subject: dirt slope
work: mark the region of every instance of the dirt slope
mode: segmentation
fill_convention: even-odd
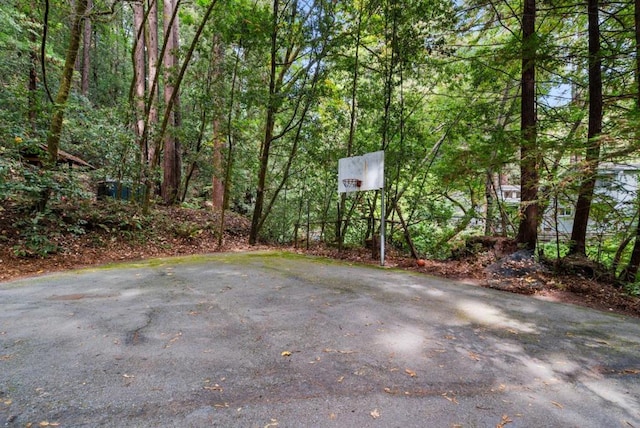
[[[18,212],[11,209],[0,209],[0,281],[64,270],[121,261],[130,261],[158,257],[211,253],[223,251],[243,251],[274,247],[269,245],[248,246],[249,221],[244,217],[231,213],[226,214],[223,244],[218,246],[219,213],[207,210],[195,209],[158,207],[150,217],[143,217],[126,205],[120,205],[118,214],[98,214],[113,212],[113,205],[106,204],[89,207],[57,207],[59,217],[73,222],[81,219],[83,234],[70,227],[60,231],[60,224],[49,225],[53,231],[46,236],[54,251],[44,257],[26,252],[25,223],[17,222]],[[574,274],[556,275],[547,269],[519,270],[491,269],[503,254],[490,250],[447,261],[425,261],[421,267],[414,260],[390,250],[385,265],[458,280],[469,283],[532,296],[536,298],[574,303],[606,311],[640,317],[640,299],[628,295],[611,284],[588,277]],[[361,263],[377,264],[370,251],[363,249],[352,249],[339,252],[334,248],[316,245],[308,249],[302,245],[284,248],[297,252],[306,253]],[[46,230],[46,224],[40,224],[41,230]]]

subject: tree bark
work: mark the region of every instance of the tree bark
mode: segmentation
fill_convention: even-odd
[[[134,28],[136,35],[136,39],[133,57],[134,66],[133,68],[134,74],[133,81],[134,87],[132,103],[135,109],[136,117],[135,131],[140,145],[141,153],[144,153],[145,114],[145,84],[146,80],[145,65],[145,56],[144,17],[144,6],[142,2],[134,2],[132,5],[133,10]],[[145,163],[147,159],[143,158],[141,162]]]
[[[220,132],[220,118],[214,118],[213,123],[213,131],[214,135],[213,146],[213,155],[212,164],[214,171],[212,178],[212,203],[213,209],[220,210],[224,210],[224,182],[222,177],[224,176],[224,168],[222,160],[223,158],[224,139]]]
[[[197,44],[217,2],[213,0],[208,6],[187,50],[178,73],[176,73],[174,82],[172,82],[175,89],[171,94],[166,104],[164,114],[155,138],[153,144],[157,147],[161,146],[163,140],[166,132],[170,124],[171,112],[178,99],[178,92],[191,59],[194,53]],[[158,165],[158,153],[157,151],[150,165]],[[175,12],[172,19],[176,18]],[[177,0],[177,5],[181,1]]]
[[[587,229],[600,155],[600,135],[602,131],[603,98],[602,93],[602,81],[599,22],[599,0],[588,0],[589,64],[589,112],[588,139],[585,160],[586,164],[582,182],[579,189],[569,249],[569,254],[575,254],[586,256],[586,241]]]
[[[496,208],[496,200],[494,197],[494,174],[492,169],[487,169],[486,173],[484,195],[485,193],[485,219],[484,236],[490,236],[496,233],[496,229],[494,222],[494,215]]]
[[[223,162],[224,137],[221,131],[221,116],[214,113],[212,126],[213,128],[213,149],[212,164],[213,168],[212,183],[212,199],[213,209],[224,210],[224,200],[225,184],[223,178],[225,176]],[[212,77],[214,82],[218,81],[221,77],[221,65],[223,58],[219,37],[214,37],[212,53]],[[220,107],[219,111],[223,111]],[[230,128],[227,132],[231,132]]]
[[[236,94],[238,82],[238,71],[240,63],[240,56],[237,51],[232,75],[231,88],[227,116],[227,138],[228,144],[224,169],[224,188],[222,206],[220,216],[220,220],[218,240],[218,247],[222,247],[224,238],[225,222],[225,213],[228,208],[230,195],[231,183],[231,179],[234,157],[234,145],[233,122]],[[238,44],[242,46],[242,38]]]
[[[252,245],[256,243],[260,232],[281,190],[285,188],[298,147],[305,119],[314,95],[317,82],[323,68],[320,63],[326,52],[326,38],[322,41],[318,51],[309,58],[305,58],[305,69],[294,69],[294,63],[301,58],[301,46],[298,38],[304,36],[304,30],[309,15],[298,18],[299,10],[297,0],[289,3],[285,21],[278,23],[279,0],[274,0],[273,9],[273,27],[271,40],[270,75],[269,94],[265,127],[265,137],[261,150],[257,193],[249,241]],[[281,169],[280,183],[275,185],[270,201],[265,205],[266,180],[269,163],[269,156],[272,143],[290,133],[294,134],[291,138],[291,146],[286,163]],[[304,94],[293,98],[292,105],[287,105],[288,117],[283,119],[283,125],[277,134],[274,133],[276,116],[280,111],[283,101],[291,93],[284,93],[285,89],[295,87],[302,89]],[[288,37],[286,46],[283,50],[281,59],[279,58],[277,40],[278,28],[286,28]],[[284,84],[283,82],[291,70],[295,70],[293,77]]]
[[[36,121],[38,108],[37,103],[37,82],[38,78],[37,73],[38,55],[35,47],[37,43],[37,37],[35,32],[30,32],[29,37],[32,47],[29,54],[30,58],[29,69],[28,98],[28,118],[31,130],[36,131]],[[31,0],[31,10],[35,12],[35,2]],[[32,24],[35,26],[36,19],[32,15],[30,18]]]
[[[92,26],[92,19],[86,18],[84,22],[83,41],[83,53],[81,71],[81,92],[84,97],[88,96],[89,92],[90,61],[91,44]],[[88,0],[87,7],[90,10],[93,6],[92,0]]]
[[[522,70],[521,83],[522,87],[521,102],[521,133],[522,141],[520,151],[520,178],[521,192],[520,221],[516,241],[525,248],[529,250],[535,250],[537,239],[537,231],[539,219],[538,206],[538,188],[539,180],[538,165],[539,155],[537,145],[537,121],[535,105],[536,97],[535,88],[536,46],[537,42],[535,29],[536,11],[536,0],[524,0],[524,6],[522,24],[523,39],[522,44]]]
[[[264,139],[261,146],[260,159],[260,166],[256,196],[256,200],[253,213],[249,241],[250,245],[255,245],[258,239],[259,225],[262,215],[265,193],[266,177],[268,166],[270,147],[272,142],[275,123],[275,118],[277,106],[276,104],[277,56],[278,17],[279,11],[279,0],[273,0],[271,44],[269,84],[269,92]]]
[[[66,53],[65,62],[61,79],[59,90],[56,97],[53,114],[47,138],[48,163],[50,167],[56,166],[62,129],[65,110],[70,91],[75,63],[79,48],[82,31],[81,25],[87,8],[88,0],[77,0],[68,47]]]
[[[157,104],[159,95],[159,91],[157,83],[158,79],[157,75],[158,71],[158,21],[157,0],[149,0],[148,5],[149,10],[147,20],[148,26],[148,30],[145,36],[147,44],[147,51],[149,92],[147,96],[148,110],[147,128],[145,131],[147,135],[151,134],[150,130],[158,123],[158,108]],[[145,140],[145,146],[146,163],[153,167],[153,161],[155,157],[156,146],[147,138]]]
[[[399,205],[395,205],[394,208],[397,214],[403,230],[403,234],[406,242],[411,252],[411,256],[415,259],[419,259],[419,253],[413,241],[410,233],[409,228],[402,214],[401,209]]]
[[[619,280],[630,283],[635,283],[640,265],[640,213],[638,213],[638,218],[635,233],[635,241],[631,256],[628,264],[619,276]],[[640,110],[640,0],[634,0],[634,19],[635,41],[635,68],[634,73],[636,89],[636,115]],[[640,131],[636,131],[635,139],[640,142]],[[640,209],[640,195],[636,195],[638,202],[638,209]]]
[[[178,43],[178,20],[174,19],[171,26],[171,18],[176,12],[176,5],[175,0],[164,0],[163,17],[164,21],[164,35],[168,38],[163,60],[164,70],[164,96],[166,112],[169,116],[168,123],[168,129],[165,133],[164,140],[163,175],[163,180],[161,188],[162,197],[165,204],[169,205],[176,204],[181,174],[181,166],[180,145],[175,135],[176,125],[176,111],[179,103],[177,97],[174,93],[177,89],[174,84],[179,44]],[[173,106],[170,102],[173,96]]]
[[[359,76],[359,50],[361,42],[362,22],[362,2],[358,11],[354,59],[354,64],[351,85],[350,120],[346,156],[351,157],[353,150],[353,144],[355,135],[357,118],[357,92]],[[349,218],[342,217],[346,207],[346,192],[340,195],[339,207],[337,213],[338,218],[336,224],[336,236],[338,243],[338,248],[341,253],[343,249],[344,239],[349,222]]]
[[[484,232],[485,236],[489,236],[494,235],[497,231],[496,225],[499,219],[496,215],[497,211],[500,215],[501,219],[503,208],[500,201],[497,196],[496,185],[500,186],[500,172],[495,170],[493,166],[486,169],[485,188],[485,225]],[[510,82],[505,86],[496,122],[496,126],[500,131],[504,131],[510,121],[517,99],[510,96],[514,88],[514,84]],[[492,164],[497,155],[497,148],[491,150]],[[501,233],[506,235],[506,227],[501,227]],[[498,179],[496,184],[496,177]]]

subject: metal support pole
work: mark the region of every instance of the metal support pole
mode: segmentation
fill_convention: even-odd
[[[310,202],[308,198],[307,201],[307,222],[306,227],[307,231],[306,238],[306,247],[307,251],[309,249],[310,231]]]
[[[383,185],[381,189],[381,214],[380,237],[380,265],[383,266],[385,265],[385,214],[385,205],[384,178],[383,181]]]

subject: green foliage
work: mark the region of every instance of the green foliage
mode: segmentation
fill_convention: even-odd
[[[52,201],[44,211],[33,213],[22,211],[15,206],[11,207],[16,222],[12,225],[19,233],[19,238],[12,248],[16,255],[22,257],[45,257],[68,250],[67,245],[70,238],[87,234],[91,232],[96,245],[100,245],[101,240],[114,238],[144,241],[153,235],[153,230],[148,227],[154,220],[154,216],[141,216],[134,205],[119,201],[107,201],[96,204],[90,199],[84,199],[77,195],[70,199]]]
[[[130,238],[144,231],[150,224],[153,219],[140,213],[138,207],[127,202],[108,198],[106,200],[97,205],[87,205],[79,215],[85,220],[87,228],[95,229],[99,229],[111,234],[119,234],[122,236]]]
[[[563,242],[555,243],[557,242],[544,242],[539,244],[539,251],[547,258],[553,260],[557,259],[559,254],[561,258],[565,257],[568,253],[569,247],[567,243]]]
[[[70,201],[79,204],[87,195],[80,184],[79,177],[71,172],[45,170],[16,163],[12,169],[11,180],[0,184],[0,195],[4,195],[7,207],[15,211],[22,212],[14,226],[20,233],[20,242],[13,247],[14,254],[24,257],[44,257],[59,251],[58,241],[66,234],[80,235],[85,233],[85,221],[77,216],[75,209],[71,209],[67,212],[51,207],[65,205]],[[46,205],[42,205],[43,199],[50,202]]]
[[[17,206],[27,210],[36,209],[41,202],[49,200],[57,201],[62,200],[84,198],[88,194],[79,183],[84,177],[74,170],[60,169],[53,170],[41,168],[21,162],[20,149],[27,153],[44,156],[43,150],[37,145],[22,142],[18,145],[9,143],[9,148],[0,144],[3,156],[0,156],[0,195],[7,205]]]
[[[67,131],[64,133],[63,148],[76,152],[82,147],[82,158],[99,169],[93,174],[100,179],[114,179],[120,182],[137,182],[142,167],[140,163],[141,156],[139,147],[134,134],[130,128],[126,126],[126,117],[121,109],[94,109],[84,105],[80,105],[73,112],[73,116],[68,121]]]
[[[22,167],[18,159],[17,153],[9,150],[1,145],[0,146],[0,199],[7,202],[11,196],[15,193],[14,184],[14,177],[18,174]]]
[[[414,216],[414,225],[410,226],[410,231],[419,254],[428,257],[439,259],[443,259],[449,257],[452,246],[448,241],[442,238],[449,236],[452,230],[455,211],[453,207],[449,204],[439,200],[430,198],[426,200],[422,200],[420,207],[416,209]],[[406,242],[402,247],[407,251]]]
[[[174,231],[175,235],[181,238],[193,239],[202,234],[204,230],[203,231],[202,225],[192,222],[184,222],[174,225]]]
[[[182,126],[173,132],[182,145],[183,173],[192,172],[186,193],[186,205],[196,209],[211,198],[211,177],[224,177],[224,167],[232,168],[227,185],[232,208],[249,216],[253,211],[261,146],[265,133],[265,109],[274,101],[276,119],[265,193],[273,214],[265,220],[262,238],[275,242],[291,242],[308,216],[312,230],[328,243],[334,243],[337,216],[336,171],[338,159],[347,155],[352,112],[355,119],[351,156],[385,148],[391,244],[407,252],[408,248],[393,205],[401,209],[420,254],[440,258],[447,256],[458,235],[475,232],[472,227],[459,231],[465,221],[480,220],[488,177],[518,185],[519,123],[519,76],[521,65],[520,15],[522,6],[520,2],[490,3],[412,0],[404,2],[307,2],[297,15],[281,10],[278,27],[279,90],[273,101],[267,98],[272,17],[269,3],[240,0],[219,2],[190,63],[179,95]],[[42,152],[52,105],[46,100],[39,63],[34,63],[38,79],[35,91],[28,87],[30,69],[42,32],[42,4],[13,0],[0,6],[0,199],[29,213],[18,252],[38,256],[56,251],[57,237],[46,233],[43,224],[54,225],[64,233],[78,234],[93,228],[135,239],[145,239],[153,218],[140,215],[134,205],[114,202],[101,213],[85,204],[90,183],[107,178],[135,184],[145,175],[160,183],[163,171],[145,171],[141,150],[133,130],[130,100],[132,31],[131,8],[118,3],[113,14],[105,13],[106,2],[95,2],[89,95],[80,96],[77,75],[74,90],[67,104],[61,148],[89,162],[98,169],[84,176],[65,170],[41,170],[24,164],[22,154]],[[581,159],[586,141],[586,37],[580,37],[587,25],[582,5],[566,4],[559,8],[541,8],[536,43],[538,54],[538,135],[543,204],[558,198],[570,206],[586,166],[569,160]],[[601,5],[609,18],[602,20],[606,108],[603,161],[636,163],[640,117],[631,95],[635,90],[632,3]],[[630,224],[638,208],[621,209],[613,199],[600,195],[594,199],[591,221],[596,232],[589,244],[589,256],[610,265],[620,242],[632,232]],[[55,94],[67,44],[70,2],[52,2],[45,62],[49,87]],[[379,217],[378,200],[371,191],[354,207],[344,243],[359,246],[379,228],[365,219]],[[190,40],[210,0],[180,3],[181,40]],[[517,221],[517,206],[495,198],[499,205],[491,219]],[[178,237],[196,237],[205,225],[177,224],[173,230]],[[213,168],[213,141],[223,141],[223,169]],[[53,210],[30,214],[46,192]],[[56,207],[66,201],[78,207],[63,215]],[[289,65],[283,57],[287,50],[301,54]],[[541,244],[546,254],[555,255],[555,245]],[[317,69],[319,78],[312,90],[310,78]],[[568,92],[557,97],[558,87]]]
[[[20,233],[19,243],[13,246],[14,253],[21,257],[44,257],[62,250],[60,242],[64,241],[65,236],[77,236],[85,234],[87,222],[81,215],[82,209],[77,209],[82,206],[82,201],[76,193],[72,207],[66,199],[65,200],[52,203],[43,211],[32,213],[25,212],[22,216],[18,216],[16,221],[13,225]]]
[[[626,284],[624,287],[625,292],[631,296],[638,297],[640,297],[640,284],[636,283],[632,284]]]
[[[59,235],[57,232],[50,233],[51,229],[50,225],[43,225],[43,220],[50,220],[50,215],[43,213],[37,213],[34,217],[19,221],[14,226],[21,230],[21,242],[13,247],[13,250],[16,255],[22,257],[46,257],[47,255],[57,253],[59,248],[52,238]]]

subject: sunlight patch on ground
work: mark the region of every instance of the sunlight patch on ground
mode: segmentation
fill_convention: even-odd
[[[120,291],[120,296],[123,298],[131,298],[136,297],[142,294],[142,291],[139,289],[127,289],[129,290],[124,290]]]
[[[586,381],[583,383],[585,387],[589,389],[603,399],[612,403],[624,409],[627,409],[631,413],[640,414],[640,407],[638,404],[638,398],[631,395],[627,392],[619,389],[618,385],[609,381],[597,380],[599,381]]]
[[[540,382],[545,384],[549,384],[557,382],[556,374],[552,367],[545,363],[537,359],[529,357],[530,356],[523,355],[520,359],[521,364],[526,368],[531,375]]]
[[[517,345],[513,345],[500,344],[495,348],[499,352],[492,359],[497,368],[506,372],[510,371],[514,371],[514,367],[518,367],[517,371],[535,384],[541,383],[547,385],[551,385],[559,382],[557,375],[552,366],[541,360],[525,353],[521,346]]]
[[[425,290],[425,294],[426,294],[431,297],[437,298],[441,298],[446,297],[448,293],[443,292],[442,290],[434,289],[427,289],[429,290]]]
[[[409,282],[405,282],[401,279],[396,279],[396,280],[379,284],[380,288],[387,292],[389,292],[402,295],[412,299],[417,298],[426,297],[435,300],[449,300],[451,293],[435,287],[428,286],[422,283]]]
[[[506,315],[501,310],[490,305],[475,301],[463,300],[457,304],[459,315],[472,322],[487,326],[511,329],[526,333],[535,333],[536,329],[534,325],[516,320],[510,318]]]
[[[377,342],[380,343],[386,347],[391,351],[400,354],[407,354],[421,352],[425,339],[424,332],[418,328],[406,326],[399,330],[389,331],[379,334]]]
[[[570,360],[571,354],[572,353],[568,353],[568,355],[560,353],[561,354],[554,354],[550,355],[548,359],[552,369],[556,373],[560,373],[566,376],[573,376],[577,373],[584,372],[584,368],[579,362]]]
[[[401,281],[394,280],[389,282],[380,283],[379,286],[382,290],[396,294],[400,294],[410,298],[417,296],[423,292],[425,288],[425,286],[421,284],[411,283],[404,283]]]

